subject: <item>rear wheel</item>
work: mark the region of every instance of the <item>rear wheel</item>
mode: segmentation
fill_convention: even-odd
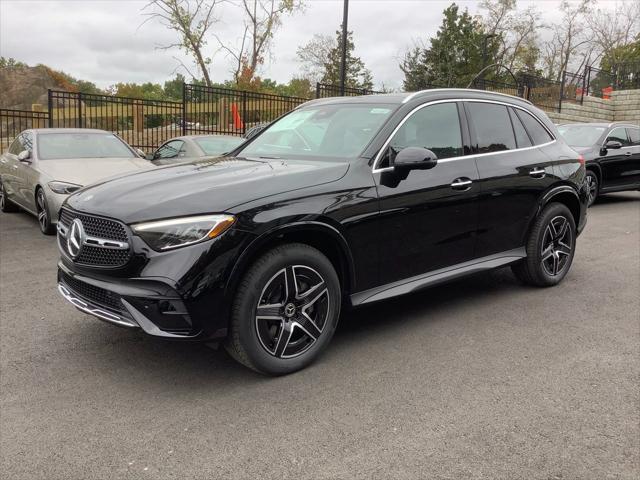
[[[588,191],[587,193],[588,197],[588,201],[587,206],[590,207],[596,200],[599,193],[599,182],[597,174],[591,170],[586,171],[586,182]]]
[[[338,322],[341,302],[341,292],[338,277],[330,261],[319,250],[303,244],[287,244],[275,248],[258,259],[249,269],[239,285],[232,308],[230,333],[225,347],[233,357],[246,366],[262,373],[273,375],[289,374],[305,367],[318,357],[331,340]]]
[[[38,188],[36,195],[36,202],[38,222],[40,227],[41,232],[46,235],[51,235],[55,233],[55,229],[52,224],[51,219],[51,215],[47,204],[46,197],[42,188]]]
[[[10,213],[18,211],[18,207],[12,202],[7,198],[4,186],[0,181],[0,211],[7,213]]]
[[[543,287],[556,285],[565,277],[569,270],[575,253],[576,229],[573,216],[566,205],[558,203],[552,203],[545,208],[537,219],[532,229],[526,246],[527,258],[512,266],[513,273],[523,282],[531,285]]]

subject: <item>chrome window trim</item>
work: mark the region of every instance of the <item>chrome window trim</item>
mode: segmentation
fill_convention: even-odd
[[[457,160],[474,158],[493,155],[523,151],[539,148],[552,144],[557,141],[556,137],[542,121],[533,113],[522,107],[509,103],[492,100],[460,98],[458,99],[447,99],[428,102],[417,106],[406,115],[402,120],[394,129],[388,137],[376,155],[372,169],[372,174],[388,171],[392,171],[395,167],[376,168],[382,155],[386,150],[391,140],[397,132],[412,115],[416,112],[431,105],[443,103],[471,102],[488,103],[496,104],[519,109],[533,116],[553,139],[552,141],[533,146],[500,151],[451,157],[439,160],[438,163],[444,163]]]

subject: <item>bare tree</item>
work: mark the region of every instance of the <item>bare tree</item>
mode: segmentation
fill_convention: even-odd
[[[640,33],[640,3],[636,0],[631,0],[617,4],[615,10],[598,9],[592,12],[586,19],[587,23],[591,30],[592,44],[596,54],[588,65],[592,65],[602,56],[610,57],[616,49],[629,43]],[[611,59],[615,64],[616,58]]]
[[[166,49],[177,47],[184,49],[188,54],[192,56],[208,87],[212,84],[208,69],[212,59],[207,57],[203,51],[206,45],[206,35],[217,20],[214,16],[214,8],[225,0],[151,0],[142,10],[150,10],[145,15],[149,16],[147,20],[157,20],[168,28],[178,33],[180,42],[160,47]],[[188,71],[187,67],[181,62],[182,66]]]
[[[571,4],[567,0],[563,0],[560,6],[562,17],[559,22],[551,25],[552,37],[544,43],[543,61],[547,76],[560,81],[562,73],[571,65],[574,70],[578,70],[591,61],[594,52],[589,48],[591,40],[586,21],[586,17],[591,13],[590,0],[582,0],[576,4]],[[579,58],[579,63],[575,60]]]
[[[240,0],[240,5],[243,9],[245,19],[244,30],[239,47],[226,44],[218,37],[219,46],[228,53],[235,61],[235,68],[234,75],[237,81],[243,73],[251,80],[260,64],[264,62],[265,57],[270,50],[272,40],[275,32],[281,24],[283,15],[290,14],[302,8],[303,4],[302,0]]]
[[[331,50],[334,46],[334,40],[330,35],[315,34],[311,40],[303,46],[298,47],[296,52],[302,66],[302,71],[305,77],[313,83],[319,82],[325,71],[325,64],[327,63]]]

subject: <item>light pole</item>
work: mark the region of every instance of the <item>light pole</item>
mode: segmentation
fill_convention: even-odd
[[[341,97],[345,95],[346,72],[347,66],[346,67],[347,44],[347,37],[348,29],[347,31],[348,15],[348,0],[343,0],[343,10],[342,33],[342,46],[341,59],[340,82],[340,89]]]

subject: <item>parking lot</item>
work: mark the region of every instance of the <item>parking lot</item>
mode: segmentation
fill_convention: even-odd
[[[201,345],[169,343],[117,328],[79,313],[60,298],[55,287],[57,252],[54,238],[40,235],[35,219],[23,214],[0,214],[1,375],[0,426],[3,479],[207,478],[345,478],[379,478],[632,479],[640,473],[640,194],[635,192],[605,196],[589,212],[589,224],[580,239],[572,270],[560,286],[544,290],[520,286],[507,268],[344,314],[338,331],[327,353],[311,368],[283,378],[264,378],[238,365],[223,352]]]

